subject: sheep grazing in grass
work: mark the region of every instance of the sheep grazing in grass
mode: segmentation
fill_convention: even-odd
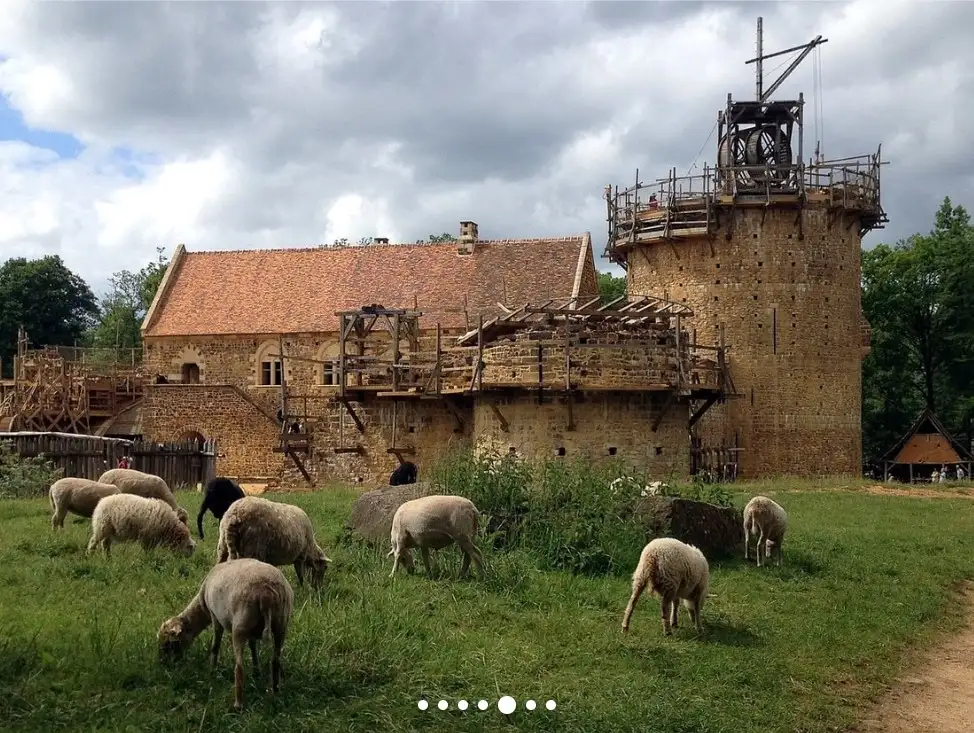
[[[670,636],[672,628],[677,628],[680,602],[684,604],[698,633],[702,632],[701,612],[709,587],[709,565],[703,553],[697,548],[674,538],[656,538],[644,547],[632,578],[632,593],[625,611],[622,623],[622,633],[628,633],[630,620],[638,598],[649,585],[651,594],[659,595],[661,600],[661,612],[664,634]]]
[[[164,547],[185,556],[191,555],[195,549],[195,544],[190,535],[189,529],[163,500],[153,498],[149,499],[133,494],[118,493],[104,498],[98,502],[92,516],[92,534],[85,554],[89,554],[100,544],[109,557],[112,542],[138,541],[145,550],[155,547]]]
[[[82,478],[66,477],[56,481],[51,485],[49,496],[53,514],[51,519],[52,529],[56,530],[63,527],[65,517],[69,512],[82,517],[90,518],[101,499],[119,493],[119,489],[113,485]]]
[[[752,536],[757,536],[756,551],[757,566],[762,567],[762,550],[764,550],[764,558],[774,557],[778,566],[782,565],[782,545],[788,522],[787,514],[783,508],[773,500],[763,496],[754,496],[745,507],[743,525],[745,539],[744,558],[748,559],[748,547]]]
[[[416,483],[418,474],[418,470],[415,464],[409,461],[402,463],[390,474],[389,485],[394,486],[410,484]]]
[[[476,564],[478,572],[482,577],[484,573],[483,555],[474,542],[478,529],[478,511],[473,502],[464,497],[449,495],[431,495],[407,501],[400,505],[394,516],[391,531],[392,548],[387,556],[394,556],[391,578],[401,564],[412,574],[414,567],[411,548],[419,548],[428,577],[432,575],[432,570],[429,550],[440,549],[456,542],[464,555],[460,575],[464,578],[468,573],[471,560]]]
[[[180,614],[163,622],[157,634],[162,660],[181,654],[212,622],[214,629],[212,652],[213,667],[216,667],[224,631],[230,631],[234,655],[234,707],[239,710],[243,707],[243,659],[245,642],[249,644],[255,674],[259,674],[257,644],[259,640],[273,640],[272,687],[274,694],[279,691],[281,672],[281,654],[293,609],[293,590],[281,571],[272,565],[250,558],[240,558],[215,565],[204,579],[196,595]]]
[[[237,483],[225,477],[217,477],[208,481],[197,518],[198,531],[200,539],[204,539],[203,526],[204,513],[209,510],[218,521],[222,518],[232,503],[245,497],[245,493]]]
[[[217,563],[244,557],[254,558],[276,566],[293,564],[299,584],[303,586],[305,572],[309,573],[309,581],[315,589],[321,585],[328,565],[331,561],[316,542],[314,528],[308,515],[299,507],[254,496],[247,496],[231,504],[220,522],[217,555]]]
[[[178,506],[174,495],[164,479],[156,475],[145,473],[131,468],[115,468],[105,472],[99,477],[98,482],[112,484],[118,487],[122,493],[137,495],[146,498],[156,498],[165,502],[175,511],[181,522],[188,525],[188,514],[184,508]]]

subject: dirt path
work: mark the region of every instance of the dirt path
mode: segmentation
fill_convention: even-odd
[[[856,487],[838,487],[806,488],[787,490],[787,493],[810,493],[814,492],[855,491],[859,490],[876,495],[899,496],[919,498],[960,499],[974,499],[974,494],[969,487],[959,488],[930,489],[917,487],[901,488],[885,485],[876,484],[860,488]]]
[[[866,713],[858,725],[849,733],[968,733],[974,729],[974,583],[964,585],[960,602],[968,607],[968,623],[958,635],[948,638],[925,656],[922,664],[895,683],[890,691],[878,705]]]

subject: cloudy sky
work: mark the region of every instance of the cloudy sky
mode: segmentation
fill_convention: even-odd
[[[716,141],[706,142],[728,91],[743,99],[753,94],[756,15],[764,17],[765,53],[797,45],[821,33],[822,124],[816,126],[813,55],[781,87],[780,98],[806,93],[806,140],[820,139],[829,158],[872,153],[881,142],[885,160],[883,194],[890,225],[866,238],[867,246],[927,229],[944,194],[974,209],[974,44],[974,2],[849,2],[414,2],[279,3],[235,2],[4,2],[0,20],[0,257],[58,253],[98,291],[113,270],[142,267],[160,247],[184,242],[190,250],[298,246],[373,235],[409,242],[477,220],[482,238],[527,237],[592,232],[599,268],[606,232],[603,187],[632,182],[637,166],[644,180],[715,160]],[[789,56],[766,62],[766,77],[776,77]]]

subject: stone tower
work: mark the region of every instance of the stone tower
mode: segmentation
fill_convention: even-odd
[[[803,160],[803,93],[794,101],[773,101],[768,98],[822,38],[782,53],[803,50],[796,61],[766,92],[762,86],[761,22],[758,18],[757,94],[752,101],[728,101],[718,115],[717,165],[701,175],[678,177],[676,171],[650,185],[637,184],[624,190],[607,188],[609,234],[606,255],[626,269],[630,295],[657,293],[693,308],[697,344],[726,345],[733,392],[692,427],[692,438],[697,448],[736,448],[738,473],[743,479],[778,475],[857,474],[861,473],[861,365],[869,347],[869,327],[862,314],[860,295],[860,251],[862,235],[888,221],[880,203],[880,153],[836,160]]]

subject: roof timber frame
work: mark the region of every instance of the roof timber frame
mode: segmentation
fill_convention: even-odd
[[[505,309],[509,312],[483,323],[482,328],[472,330],[458,338],[456,344],[462,346],[473,345],[480,338],[489,341],[502,335],[535,325],[551,324],[557,321],[590,324],[612,321],[622,326],[644,325],[666,318],[694,315],[692,309],[685,304],[650,296],[639,296],[632,298],[622,296],[598,307],[601,296],[581,302],[575,297],[551,299],[537,305],[528,303],[515,310]]]

